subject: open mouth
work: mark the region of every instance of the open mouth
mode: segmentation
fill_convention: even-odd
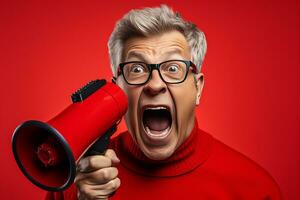
[[[170,110],[168,107],[164,106],[148,107],[148,106],[143,109],[142,118],[143,125],[145,133],[151,138],[154,139],[161,139],[165,138],[169,135],[172,125],[172,118]]]

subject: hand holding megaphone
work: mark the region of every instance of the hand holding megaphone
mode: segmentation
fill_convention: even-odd
[[[119,187],[121,183],[118,177],[118,170],[116,167],[120,162],[113,149],[108,149],[104,155],[96,155],[82,158],[78,164],[77,173],[75,181],[77,188],[77,196],[79,200],[92,199],[106,199],[114,193]]]
[[[116,131],[116,125],[125,113],[127,109],[127,98],[124,92],[116,85],[112,83],[108,83],[104,80],[97,80],[91,82],[76,92],[72,96],[73,103],[62,112],[46,123],[32,120],[25,122],[16,128],[13,137],[12,143],[14,156],[19,167],[24,174],[30,181],[44,190],[53,191],[59,191],[64,190],[70,186],[74,181],[76,174],[76,163],[83,155],[87,156],[99,153],[104,153],[108,145],[110,136]]]

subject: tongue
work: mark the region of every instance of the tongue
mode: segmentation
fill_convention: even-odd
[[[145,125],[149,127],[149,129],[157,131],[162,131],[166,129],[170,126],[170,121],[168,117],[165,113],[160,112],[156,111],[151,111],[149,112],[145,112],[144,119],[144,121]]]
[[[146,124],[149,128],[149,129],[157,131],[162,131],[168,128],[169,126],[169,121],[166,119],[159,120],[158,118],[154,119],[156,118],[147,118],[146,120]]]

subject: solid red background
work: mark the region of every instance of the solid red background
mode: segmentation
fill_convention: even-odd
[[[11,136],[15,127],[24,120],[33,119],[47,120],[70,104],[70,94],[90,80],[97,78],[111,78],[107,47],[107,40],[117,20],[130,9],[166,3],[181,13],[183,17],[195,23],[206,32],[208,43],[208,51],[203,70],[206,82],[201,104],[197,109],[200,127],[231,146],[252,158],[271,173],[280,186],[286,199],[300,199],[299,189],[300,183],[300,135],[300,105],[300,78],[299,54],[300,46],[300,5],[298,1],[186,1],[134,1],[126,2],[112,0],[107,3],[100,1],[76,2],[30,1],[1,1],[0,8],[1,31],[0,36],[1,103],[0,124],[1,136],[0,143],[1,183],[0,187],[1,199],[41,199],[45,193],[34,186],[22,175],[13,159],[11,149]],[[119,130],[125,130],[123,123]]]

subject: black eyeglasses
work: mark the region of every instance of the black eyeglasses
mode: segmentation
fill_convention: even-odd
[[[192,72],[197,74],[197,68],[194,63],[190,61],[180,60],[170,60],[157,64],[148,64],[143,62],[135,61],[130,62],[120,63],[118,68],[117,75],[118,76],[122,74],[127,84],[132,85],[143,85],[150,80],[153,69],[157,69],[162,80],[166,83],[172,84],[176,84],[184,82],[187,76],[190,67],[192,67]],[[114,82],[116,79],[116,77],[113,77]]]

